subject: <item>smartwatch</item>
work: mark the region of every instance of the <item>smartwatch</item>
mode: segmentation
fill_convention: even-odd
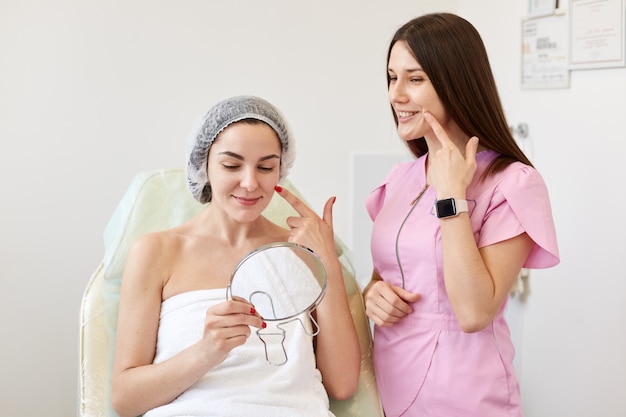
[[[457,216],[460,213],[464,212],[468,212],[468,205],[467,200],[456,199],[452,198],[437,200],[435,204],[435,211],[438,218],[445,218]]]

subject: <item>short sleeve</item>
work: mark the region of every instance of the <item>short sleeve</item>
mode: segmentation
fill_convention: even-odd
[[[403,173],[411,166],[411,163],[404,162],[396,165],[391,169],[381,184],[372,191],[365,200],[365,207],[372,220],[375,220],[379,213],[385,203],[385,198],[387,194],[387,189],[388,185],[394,178]]]
[[[401,165],[397,165],[392,168],[380,185],[371,192],[366,199],[365,205],[369,215],[372,220],[375,220],[378,215],[384,204],[386,193],[387,185],[389,182],[397,173]]]
[[[526,232],[535,244],[524,265],[525,268],[548,268],[559,264],[559,255],[556,234],[548,192],[545,184],[539,173],[531,167],[514,164],[502,173],[503,177],[496,187],[492,195],[488,210],[483,221],[478,246],[483,247],[509,239]]]
[[[383,206],[386,192],[386,185],[384,182],[371,192],[366,199],[366,208],[371,219],[374,221]]]

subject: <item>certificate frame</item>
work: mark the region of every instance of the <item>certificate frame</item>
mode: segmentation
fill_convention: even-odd
[[[570,87],[570,73],[568,65],[568,21],[567,16],[560,14],[554,14],[536,17],[532,17],[522,20],[522,44],[521,53],[522,57],[521,80],[521,89],[554,89]]]
[[[559,0],[528,0],[528,16],[533,17],[549,15],[554,14],[558,6]]]
[[[570,30],[570,36],[569,69],[574,70],[626,67],[626,0],[569,0]]]

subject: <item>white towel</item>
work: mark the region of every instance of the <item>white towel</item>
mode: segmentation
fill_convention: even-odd
[[[143,417],[181,417],[185,416],[222,417],[262,416],[273,417],[313,417],[334,416],[329,410],[329,400],[321,381],[321,375],[316,368],[311,338],[298,321],[285,325],[287,332],[284,344],[288,357],[288,362],[279,367],[266,362],[264,346],[254,330],[246,343],[234,349],[224,362],[212,369],[200,380],[171,403],[149,411]],[[201,338],[206,310],[213,305],[226,299],[226,289],[194,291],[177,295],[163,301],[155,362],[161,362],[174,355]]]

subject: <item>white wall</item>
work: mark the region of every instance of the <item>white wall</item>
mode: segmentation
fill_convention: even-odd
[[[476,0],[459,3],[458,12],[474,22],[485,38],[509,120],[513,124],[528,122],[535,164],[543,175],[549,187],[558,234],[562,261],[557,268],[531,272],[530,283],[531,293],[525,306],[523,344],[517,349],[522,358],[521,380],[526,415],[532,417],[557,416],[626,416],[626,297],[626,271],[623,265],[626,222],[618,209],[626,203],[626,196],[623,191],[626,180],[623,157],[626,148],[623,113],[626,106],[626,68],[579,71],[571,72],[571,88],[560,90],[520,90],[519,85],[520,20],[525,14],[527,1],[517,1],[517,8],[508,2]],[[497,19],[487,16],[485,10],[492,10]]]
[[[495,0],[425,1],[364,2],[359,0],[299,2],[285,0],[218,2],[187,0],[183,2],[154,1],[2,0],[0,6],[0,293],[4,297],[0,307],[2,373],[0,377],[0,415],[74,415],[76,411],[78,316],[81,296],[88,279],[102,257],[102,230],[133,175],[139,170],[182,165],[184,139],[193,122],[209,106],[225,96],[248,93],[267,97],[287,113],[298,139],[298,159],[291,178],[318,210],[329,195],[338,196],[335,211],[336,231],[345,241],[349,241],[351,202],[350,159],[353,152],[403,152],[392,131],[384,82],[384,56],[388,40],[399,24],[427,10],[453,10],[473,21],[485,38],[511,123],[528,122],[532,137],[536,164],[544,176],[551,192],[563,259],[559,268],[531,272],[531,296],[524,308],[524,342],[519,348],[523,363],[521,375],[527,416],[613,416],[626,414],[626,307],[622,300],[626,284],[619,256],[626,227],[618,207],[612,216],[598,210],[599,203],[610,198],[623,207],[625,174],[619,167],[624,135],[620,122],[626,99],[626,69],[574,72],[570,90],[522,92],[519,87],[519,25],[528,1],[503,2]]]

